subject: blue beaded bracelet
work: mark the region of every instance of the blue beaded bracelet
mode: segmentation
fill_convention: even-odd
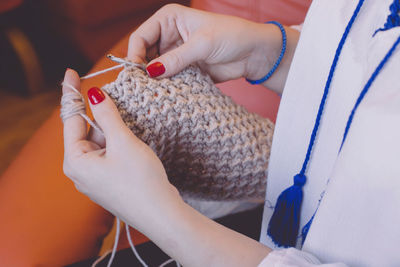
[[[287,36],[284,27],[279,22],[275,21],[269,21],[265,23],[268,24],[273,24],[277,26],[278,26],[281,31],[282,35],[282,47],[280,55],[278,59],[272,68],[267,74],[267,75],[262,78],[258,80],[254,80],[246,79],[246,81],[252,84],[260,84],[264,82],[270,78],[276,70],[280,64],[283,58],[286,51]]]

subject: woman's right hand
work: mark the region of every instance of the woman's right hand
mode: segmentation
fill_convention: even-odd
[[[168,77],[177,73],[190,64],[197,63],[201,69],[209,74],[215,82],[221,82],[242,77],[253,79],[260,79],[268,73],[279,56],[282,44],[282,38],[280,30],[274,25],[256,23],[235,17],[210,13],[175,4],[171,4],[163,7],[139,27],[130,37],[128,51],[128,59],[137,62],[146,62],[150,60],[146,68],[151,77]],[[279,79],[284,79],[278,82],[278,87],[283,85],[287,74],[287,70],[283,75],[273,74]],[[289,45],[287,54],[291,53]],[[282,69],[283,61],[278,70]],[[288,46],[291,41],[288,37]]]

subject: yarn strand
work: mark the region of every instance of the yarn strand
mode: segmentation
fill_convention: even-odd
[[[95,72],[87,75],[80,78],[82,80],[84,80],[100,75],[113,70],[128,66],[134,66],[142,69],[146,68],[144,64],[135,63],[115,56],[111,54],[108,54],[106,57],[111,60],[119,64],[106,69]]]
[[[120,65],[113,66],[109,68],[92,73],[87,75],[80,78],[81,80],[85,80],[91,78],[105,73],[110,71],[124,67],[125,64],[118,64]]]
[[[87,121],[89,125],[99,132],[99,133],[103,134],[103,132],[96,122],[92,120],[87,116],[86,111],[86,107],[84,98],[80,92],[73,86],[67,82],[63,82],[62,85],[67,87],[73,90],[73,92],[64,94],[61,99],[61,104],[60,117],[64,123],[67,119],[76,115],[79,115]]]
[[[117,216],[116,219],[116,233],[113,247],[109,261],[107,265],[107,267],[111,267],[113,261],[116,253],[119,241],[120,231],[120,220]]]
[[[131,238],[130,230],[129,229],[129,225],[125,223],[125,225],[126,235],[131,248],[131,249],[136,257],[143,267],[148,267],[148,266],[140,256],[137,251]]]

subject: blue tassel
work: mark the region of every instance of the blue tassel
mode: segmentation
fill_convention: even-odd
[[[300,173],[294,176],[294,184],[282,192],[278,198],[274,211],[268,226],[268,234],[276,245],[282,247],[292,247],[296,246],[299,229],[300,219],[300,212],[303,195],[303,191],[302,189],[306,181],[306,176]]]

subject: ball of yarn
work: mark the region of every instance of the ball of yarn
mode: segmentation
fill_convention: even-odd
[[[194,66],[190,66],[181,72],[170,78],[156,79],[150,78],[144,70],[136,67],[127,67],[121,72],[116,80],[102,88],[114,101],[124,121],[134,134],[151,147],[161,160],[171,183],[176,186],[182,194],[193,198],[211,200],[244,200],[259,199],[264,197],[266,186],[267,170],[274,126],[271,121],[256,114],[250,113],[243,107],[233,102],[231,98],[221,93],[209,76],[201,72],[199,68]]]

